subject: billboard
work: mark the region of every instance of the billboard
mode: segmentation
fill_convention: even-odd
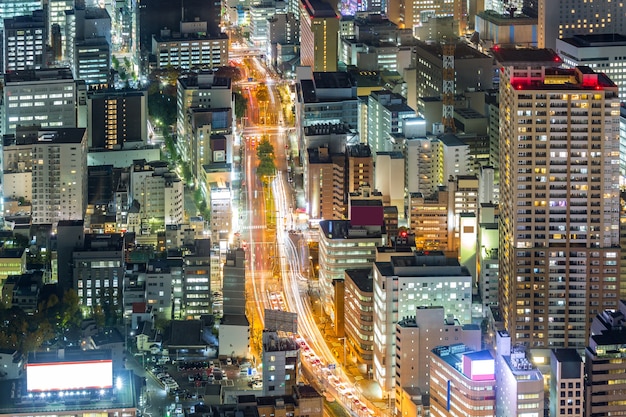
[[[474,381],[478,381],[495,380],[495,360],[488,351],[479,351],[481,352],[476,352],[464,354],[462,358],[463,374]]]
[[[67,390],[113,388],[113,373],[112,360],[92,360],[94,361],[66,362],[58,362],[27,364],[26,368],[27,386],[27,392],[63,391]]]

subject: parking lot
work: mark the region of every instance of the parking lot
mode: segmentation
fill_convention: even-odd
[[[229,360],[216,360],[175,362],[174,364],[154,365],[147,367],[149,372],[160,384],[175,402],[192,401],[203,401],[207,391],[207,386],[217,384],[235,387],[239,389],[258,389],[262,388],[260,375],[248,375],[253,373],[247,370],[251,364],[240,365]]]

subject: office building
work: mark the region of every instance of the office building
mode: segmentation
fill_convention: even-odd
[[[123,235],[115,233],[116,234],[85,234],[83,247],[74,248],[72,255],[73,275],[73,287],[77,292],[79,303],[85,307],[101,306],[115,310],[121,308],[125,265],[125,244]]]
[[[496,407],[497,415],[519,417],[530,415],[543,415],[545,406],[544,395],[544,377],[527,353],[523,346],[511,344],[511,336],[505,331],[498,331],[496,335],[496,387],[495,391],[496,397]]]
[[[434,347],[430,356],[430,415],[446,417],[459,416],[484,416],[503,415],[512,416],[518,414],[500,414],[496,407],[495,392],[496,388],[495,367],[495,360],[488,350],[477,351],[461,343]]]
[[[396,325],[396,379],[395,392],[396,408],[403,416],[410,406],[407,400],[411,396],[411,392],[417,389],[421,395],[433,395],[430,381],[436,381],[441,385],[437,390],[445,389],[445,383],[441,384],[440,376],[435,377],[433,373],[433,351],[439,346],[457,345],[462,344],[470,351],[481,350],[481,332],[479,326],[472,324],[461,325],[453,316],[446,316],[443,307],[420,306],[416,308],[413,315],[402,318]]]
[[[576,35],[569,38],[557,39],[555,49],[563,61],[563,66],[571,68],[583,65],[589,67],[595,71],[604,73],[619,87],[619,96],[622,101],[626,100],[626,57],[623,53],[626,43],[626,36],[618,34],[588,34],[586,35]]]
[[[86,126],[86,91],[84,82],[74,79],[70,70],[66,68],[57,68],[28,71],[19,71],[4,74],[4,103],[2,127],[2,134],[14,134],[17,126],[39,126],[44,129],[70,128]]]
[[[381,206],[378,216],[374,215],[376,210],[365,210],[370,213],[370,217],[362,216],[358,222],[355,218],[354,225],[351,221],[343,220],[322,220],[319,224],[319,281],[322,307],[324,312],[334,321],[338,320],[342,326],[335,325],[336,329],[343,328],[342,322],[344,318],[335,314],[336,304],[340,303],[343,310],[343,293],[340,300],[335,293],[335,281],[344,279],[344,273],[346,269],[369,268],[376,257],[376,247],[386,245],[385,237],[382,232],[383,219]],[[369,219],[378,221],[378,225],[367,225]]]
[[[2,0],[0,3],[0,16],[3,16],[0,20],[0,31],[4,31],[4,19],[10,19],[19,16],[26,16],[37,10],[42,9],[42,4],[40,0]]]
[[[173,303],[174,299],[173,288],[173,281],[170,266],[166,260],[160,259],[152,259],[148,261],[145,276],[145,287],[146,293],[145,303],[152,311],[156,318],[161,318],[167,320],[173,319]]]
[[[89,149],[132,149],[142,147],[146,142],[150,142],[147,130],[147,90],[110,90],[91,90],[87,96],[87,103],[89,119],[88,130]]]
[[[482,203],[480,207],[478,224],[477,253],[478,269],[477,278],[479,294],[483,307],[483,311],[495,306],[498,304],[499,261],[498,254],[499,236],[498,221],[495,205],[491,203]]]
[[[284,14],[287,10],[287,4],[283,1],[267,0],[262,2],[250,5],[249,11],[250,21],[250,40],[254,46],[259,47],[267,46],[269,41],[268,37],[269,21],[272,18],[277,14]]]
[[[47,67],[47,56],[46,51],[47,29],[43,10],[34,10],[31,15],[16,16],[11,18],[6,17],[0,13],[4,20],[3,49],[3,55],[2,60],[4,72],[25,70],[30,69],[39,69]]]
[[[228,55],[228,38],[226,34],[211,35],[206,33],[206,22],[181,22],[181,32],[173,32],[169,29],[163,29],[152,36],[152,54],[156,57],[155,68],[162,69],[170,66],[183,69],[212,69],[227,65]],[[204,23],[204,28],[196,29],[187,27],[193,23]]]
[[[336,12],[330,4],[322,0],[301,0],[300,9],[300,26],[301,34],[300,38],[301,50],[300,57],[301,65],[311,67],[312,71],[319,72],[333,72],[337,71],[338,48],[339,17]]]
[[[307,71],[307,69],[299,68],[297,73],[296,92],[296,125],[305,127],[324,124],[335,125],[344,125],[346,129],[357,129],[359,125],[357,87],[355,81],[349,72],[340,72],[328,73]]]
[[[514,342],[535,348],[584,347],[589,335],[589,322],[599,311],[617,306],[620,285],[619,258],[619,103],[617,86],[604,75],[584,66],[571,69],[555,69],[551,65],[560,60],[554,52],[545,49],[521,51],[501,49],[493,53],[501,66],[500,103],[500,186],[502,197],[500,201],[499,292],[500,307],[506,328]]]
[[[580,417],[584,416],[584,397],[585,377],[583,360],[578,352],[574,349],[553,349],[551,352],[550,365],[550,416],[563,417],[567,416]]]
[[[536,9],[538,13],[538,48],[555,49],[555,44],[557,39],[569,38],[575,35],[592,34],[626,34],[626,6],[623,2],[607,0],[603,0],[587,3],[571,0],[560,1],[557,8],[550,0],[538,0]]]
[[[615,311],[606,310],[597,315],[591,324],[593,330],[587,347],[585,351],[585,416],[607,417],[623,412],[626,399],[626,392],[620,388],[624,382],[623,377],[626,372],[626,359],[624,355],[624,346],[626,342],[626,333],[624,329],[626,313],[626,305],[624,301],[620,301],[618,307]],[[571,390],[568,383],[568,392],[572,391],[572,398],[576,399],[581,391],[575,386]],[[570,405],[567,401],[566,406],[571,409]]]
[[[373,271],[374,277],[374,379],[378,381],[384,393],[395,389],[396,367],[396,323],[403,318],[414,315],[417,308],[421,306],[442,306],[445,314],[454,316],[462,324],[471,323],[471,294],[472,278],[467,268],[461,266],[456,258],[446,258],[442,252],[434,251],[430,252],[417,252],[410,256],[392,256],[390,262],[375,262]]]

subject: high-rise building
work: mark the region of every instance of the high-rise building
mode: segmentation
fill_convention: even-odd
[[[373,280],[371,268],[363,268],[359,269],[345,269],[344,280],[344,330],[347,348],[359,366],[363,366],[369,374],[372,368],[374,346],[373,345]]]
[[[454,316],[462,324],[471,323],[471,294],[472,278],[467,268],[461,266],[456,258],[446,258],[442,252],[417,252],[410,256],[392,256],[390,262],[375,262],[373,271],[374,279],[374,379],[378,381],[385,392],[395,389],[396,367],[396,323],[404,317],[413,316],[419,306],[442,306],[445,314]]]
[[[467,2],[460,0],[409,1],[405,0],[386,0],[387,6],[386,10],[390,20],[402,28],[407,28],[412,30],[427,23],[430,19],[437,18],[452,17],[454,22],[454,33],[460,36],[465,34],[468,24],[468,15]]]
[[[291,337],[286,337],[277,331],[269,330],[264,330],[262,336],[262,341],[263,351],[262,355],[263,375],[263,394],[267,396],[279,396],[292,392],[293,387],[297,386],[297,379],[299,367],[300,345]]]
[[[345,167],[346,193],[351,193],[358,192],[362,186],[374,187],[374,166],[371,148],[365,144],[356,144],[346,147],[346,163]]]
[[[192,31],[192,28],[185,29],[190,22],[181,22],[181,29],[186,31],[181,33],[172,31],[168,29],[162,29],[159,33],[152,36],[152,52],[156,58],[156,68],[166,68],[170,66],[183,69],[211,69],[227,65],[228,57],[228,37],[224,34],[210,35],[206,34],[206,22],[192,22],[196,23],[204,23],[204,29]]]
[[[301,0],[300,9],[300,23],[301,35],[300,39],[301,49],[301,65],[311,67],[313,71],[328,72],[332,72],[337,71],[338,47],[339,17],[331,5],[323,0]]]
[[[36,10],[30,15],[19,16],[4,19],[3,52],[3,72],[32,69],[40,69],[47,67],[46,44],[47,39],[46,32],[47,29],[43,10]]]
[[[345,156],[343,153],[339,154],[332,154],[326,146],[313,149],[307,149],[308,154],[306,176],[305,182],[306,186],[305,191],[309,203],[308,210],[309,216],[314,219],[341,220],[345,219],[346,213],[344,201],[345,171]]]
[[[47,5],[48,15],[47,23],[48,25],[48,33],[52,34],[56,32],[60,34],[61,57],[66,58],[67,39],[68,39],[66,32],[66,11],[71,11],[75,6],[75,0],[49,0]],[[56,25],[59,29],[57,30],[52,28]]]
[[[186,317],[200,318],[200,316],[213,313],[211,302],[214,289],[211,285],[211,278],[210,274],[211,266],[211,243],[210,239],[195,239],[193,245],[190,245],[190,250],[183,255],[182,300],[181,313]]]
[[[589,321],[604,309],[617,307],[620,286],[619,247],[619,109],[618,88],[609,78],[586,67],[559,69],[551,66],[561,61],[553,51],[544,49],[520,51],[502,49],[493,52],[500,65],[500,175],[501,203],[499,257],[499,298],[502,317],[513,341],[535,348],[584,347],[589,334]]]
[[[556,40],[582,34],[599,34],[626,33],[626,5],[620,1],[602,0],[585,3],[577,0],[563,0],[558,2],[558,7],[550,0],[538,0],[537,4],[538,16],[538,47],[554,49]]]

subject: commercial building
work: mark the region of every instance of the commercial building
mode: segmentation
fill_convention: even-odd
[[[443,306],[446,315],[453,315],[461,324],[471,323],[471,292],[472,278],[467,269],[459,264],[458,260],[445,257],[442,252],[432,252],[417,252],[410,256],[392,256],[390,262],[375,262],[373,271],[374,279],[374,377],[380,384],[384,392],[395,390],[396,383],[396,323],[405,317],[413,316],[419,306]]]
[[[246,253],[242,248],[226,253],[226,261],[223,268],[223,280],[222,291],[224,304],[223,309],[225,315],[231,315],[242,314],[246,309],[245,284],[246,280],[245,263],[245,259]]]
[[[513,13],[507,12],[503,14],[493,10],[485,10],[479,12],[476,16],[476,25],[475,29],[480,35],[480,39],[481,43],[503,46],[512,46],[516,45],[528,47],[536,47],[538,42],[537,25],[537,18],[517,13]]]
[[[251,4],[249,8],[250,26],[250,40],[254,46],[260,47],[267,46],[269,41],[268,35],[269,33],[269,20],[277,14],[284,14],[287,10],[287,5],[285,1],[266,0],[258,3]]]
[[[373,360],[373,316],[374,312],[373,303],[373,280],[371,268],[363,268],[361,269],[349,269],[345,270],[344,279],[344,331],[346,339],[346,345],[350,354],[353,356],[357,366],[362,367],[367,373],[371,372]]]
[[[300,60],[302,65],[311,67],[312,71],[329,72],[333,72],[337,71],[339,21],[339,17],[331,5],[323,0],[301,0],[300,7],[300,26],[301,34],[300,38],[301,50]]]
[[[391,136],[403,133],[403,127],[405,119],[417,117],[415,110],[408,106],[405,99],[399,94],[387,90],[373,91],[368,98],[368,104],[367,115],[368,119],[367,142],[371,148],[374,155],[381,151],[392,151]]]
[[[434,416],[450,417],[462,415],[469,416],[483,416],[504,415],[511,416],[519,414],[501,414],[495,408],[496,403],[495,392],[496,388],[495,365],[495,360],[488,350],[477,351],[461,343],[434,347],[430,356],[430,413]]]
[[[455,25],[454,31],[457,36],[461,36],[466,33],[468,24],[468,13],[467,2],[460,0],[445,0],[423,1],[393,0],[391,1],[386,1],[388,18],[400,27],[414,30],[415,28],[423,25],[432,19],[448,17],[452,17]]]
[[[307,149],[308,156],[307,160],[306,169],[305,191],[307,196],[309,217],[314,219],[341,220],[345,219],[346,215],[346,208],[344,203],[345,191],[345,153],[332,154],[326,146],[313,149]]]
[[[500,80],[500,186],[502,197],[500,201],[499,288],[500,307],[506,328],[514,342],[535,348],[584,347],[588,338],[590,320],[603,310],[617,307],[620,284],[619,257],[619,103],[617,86],[604,75],[585,67],[558,69],[551,66],[560,60],[554,52],[544,49],[521,51],[505,48],[493,52],[501,67]]]

